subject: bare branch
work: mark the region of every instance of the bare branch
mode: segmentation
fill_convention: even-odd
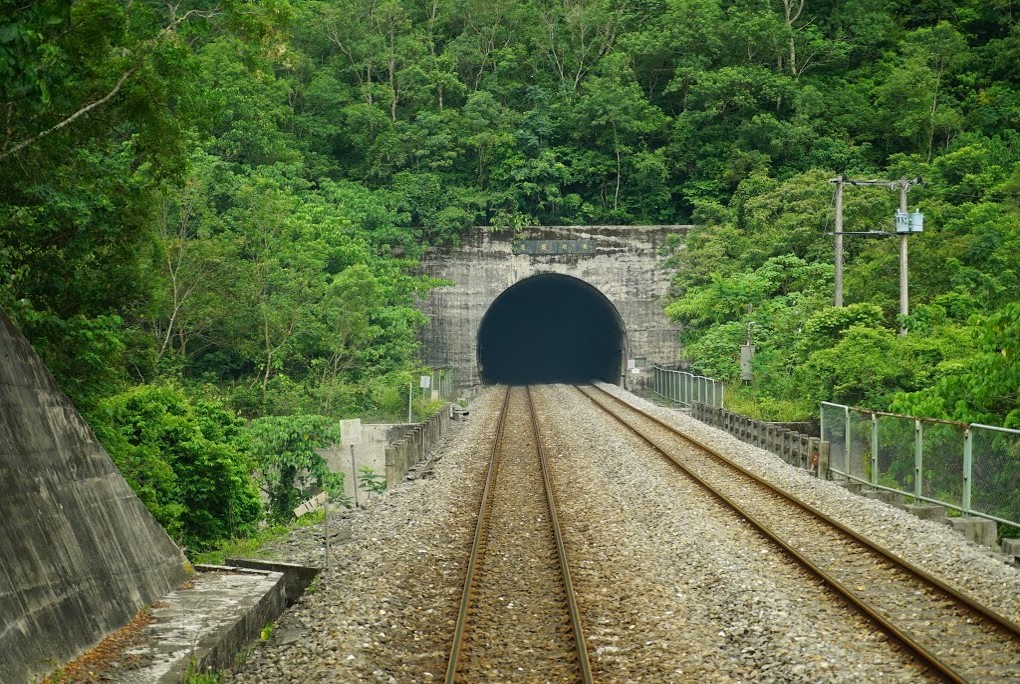
[[[120,90],[129,77],[137,70],[133,67],[123,74],[110,92],[103,97],[85,106],[48,129],[43,131],[0,153],[0,161],[5,159],[51,134],[67,126],[90,111],[112,99]]]
[[[0,162],[14,155],[45,137],[64,128],[86,114],[109,101],[116,95],[131,76],[138,70],[142,57],[168,33],[175,32],[178,26],[192,16],[196,16],[208,19],[219,14],[217,10],[190,10],[179,18],[175,17],[177,6],[169,6],[170,12],[170,23],[161,29],[155,37],[143,44],[137,55],[133,66],[123,73],[109,92],[102,97],[84,106],[52,126],[0,152]]]

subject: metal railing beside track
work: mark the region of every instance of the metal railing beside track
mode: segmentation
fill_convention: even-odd
[[[873,488],[896,492],[919,502],[935,503],[957,511],[964,515],[981,517],[1020,529],[1020,430],[866,410],[823,401],[820,409],[821,437],[830,443],[829,465],[831,473],[849,481],[865,484]]]
[[[660,397],[687,407],[696,402],[719,408],[724,408],[725,390],[724,383],[705,376],[697,375],[688,372],[653,366],[653,391]]]

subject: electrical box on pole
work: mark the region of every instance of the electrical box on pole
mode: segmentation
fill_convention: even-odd
[[[918,211],[913,212],[901,211],[895,212],[895,232],[898,234],[906,234],[923,232],[924,215]]]

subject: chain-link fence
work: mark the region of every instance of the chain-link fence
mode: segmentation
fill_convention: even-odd
[[[724,384],[720,381],[687,372],[663,368],[658,366],[653,366],[653,391],[661,397],[685,406],[689,406],[696,402],[719,408],[724,408]]]
[[[822,401],[820,416],[822,439],[830,443],[830,472],[837,476],[876,488],[900,493],[916,501],[941,504],[967,515],[979,516],[1020,528],[1020,430],[869,411]]]

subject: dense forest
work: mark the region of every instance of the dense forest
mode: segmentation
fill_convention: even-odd
[[[417,275],[416,262],[427,245],[456,242],[472,225],[517,230],[530,225],[689,223],[697,226],[666,255],[676,278],[666,313],[684,325],[685,364],[731,382],[738,378],[739,347],[749,332],[757,348],[754,382],[732,397],[738,408],[769,418],[803,418],[824,400],[1017,426],[1020,418],[1020,3],[1010,0],[563,0],[179,0],[14,0],[0,15],[0,304],[34,344],[143,498],[177,537],[197,548],[250,531],[262,518],[258,486],[270,493],[275,515],[286,516],[294,473],[316,465],[312,447],[333,437],[328,416],[394,414],[416,364],[417,296],[440,284]],[[896,240],[847,238],[846,307],[832,308],[834,176],[851,178],[924,178],[908,199],[927,216],[925,233],[911,238],[911,315],[898,321]],[[897,194],[882,189],[848,187],[845,195],[847,231],[891,230]],[[327,472],[313,468],[317,485],[333,485]]]

